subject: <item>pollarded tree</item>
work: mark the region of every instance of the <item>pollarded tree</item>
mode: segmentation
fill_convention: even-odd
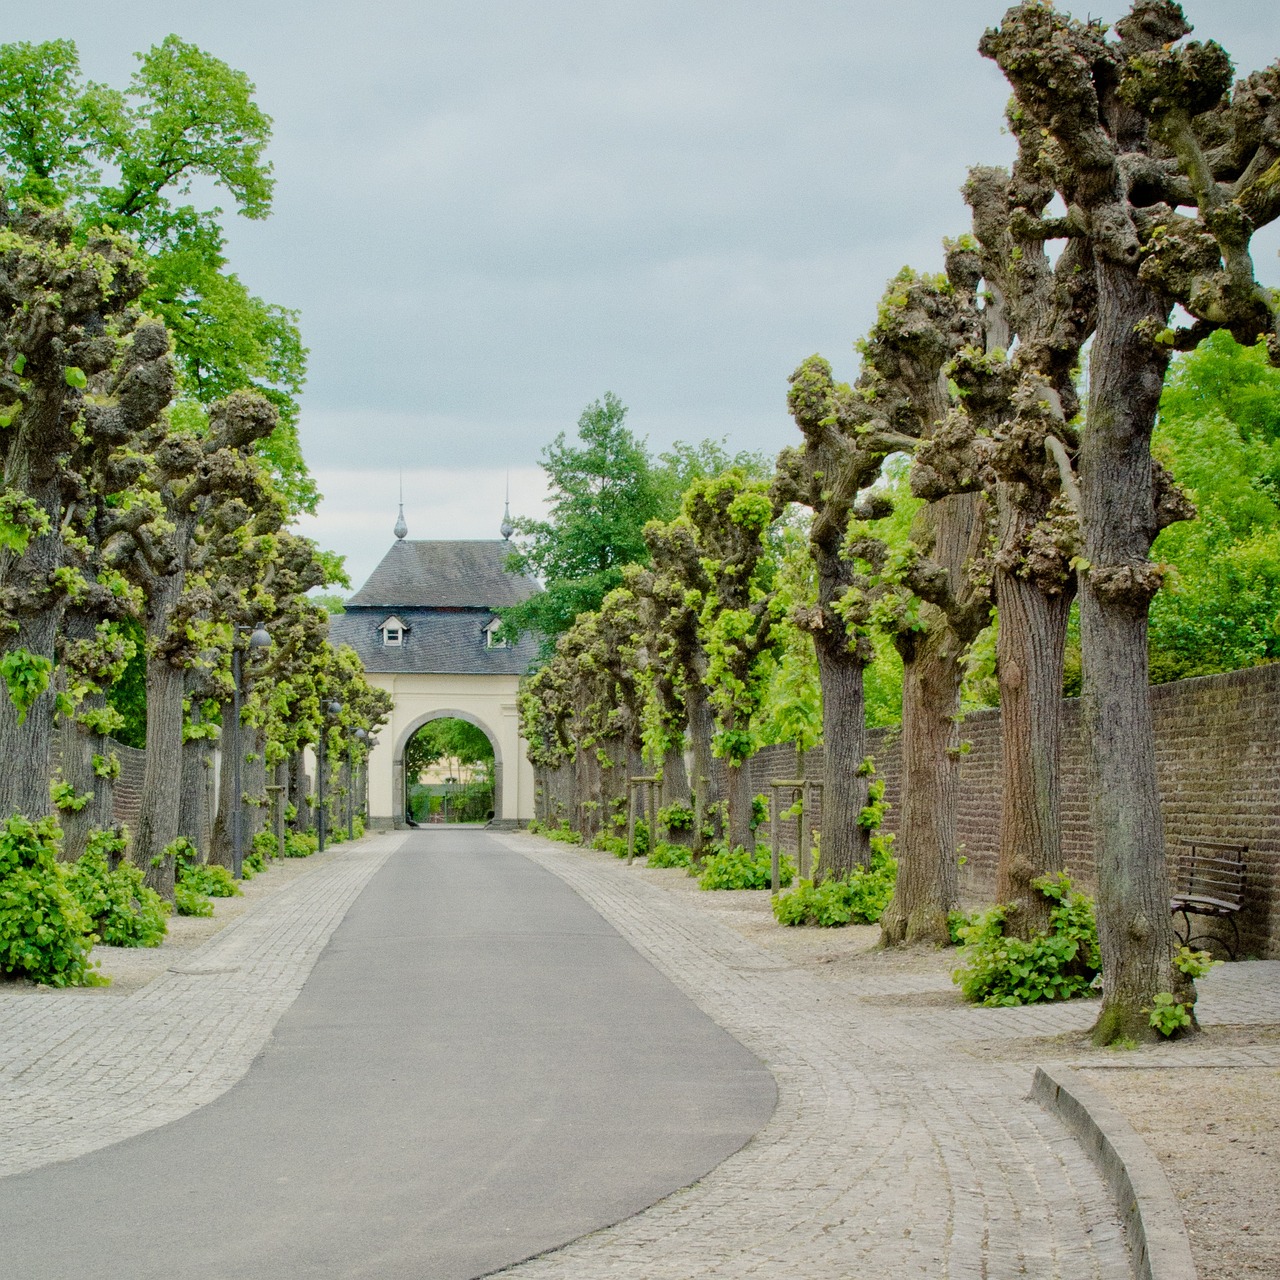
[[[85,404],[80,444],[60,468],[63,503],[63,553],[68,565],[79,572],[79,583],[66,604],[61,627],[57,683],[62,703],[59,785],[64,859],[73,860],[82,854],[91,831],[113,825],[113,784],[121,766],[109,734],[122,723],[119,713],[107,705],[106,690],[120,677],[136,646],[121,624],[141,608],[139,591],[106,562],[104,543],[109,513],[122,502],[146,466],[137,446],[168,405],[176,385],[167,335],[162,325],[147,320],[132,328],[118,364],[89,381],[92,398]]]
[[[902,812],[896,848],[899,866],[895,893],[882,918],[883,944],[947,941],[947,915],[957,906],[956,799],[958,779],[960,690],[969,648],[989,621],[990,599],[984,574],[978,568],[988,537],[986,505],[976,493],[946,494],[920,505],[912,521],[906,552],[894,556],[880,539],[853,537],[847,552],[874,574],[879,594],[873,619],[891,638],[903,661]],[[958,412],[958,399],[947,376],[958,354],[981,343],[982,326],[976,292],[980,273],[972,242],[964,240],[946,244],[946,274],[935,277],[904,271],[891,284],[863,348],[863,369],[858,386],[875,411],[922,447]]]
[[[652,573],[646,585],[646,614],[651,641],[649,657],[652,670],[662,672],[674,697],[678,692],[687,726],[693,771],[690,786],[704,814],[720,801],[712,765],[715,725],[707,681],[709,662],[700,622],[703,607],[711,589],[711,572],[699,550],[693,529],[687,520],[679,518],[667,523],[652,521],[643,531],[652,560]],[[706,848],[706,832],[700,828],[694,832],[694,855],[701,856]]]
[[[714,748],[727,767],[728,847],[754,849],[753,798],[744,765],[756,748],[752,724],[765,692],[776,598],[771,589],[767,534],[779,511],[767,485],[734,468],[716,477],[695,482],[685,494],[682,517],[691,529],[697,553],[710,580],[699,614],[699,638],[707,659],[705,683],[715,720]]]
[[[1090,798],[1099,881],[1099,926],[1105,981],[1103,1009],[1093,1034],[1098,1042],[1153,1035],[1146,1012],[1158,992],[1193,990],[1172,965],[1173,942],[1148,684],[1147,617],[1162,574],[1148,554],[1168,508],[1183,506],[1151,459],[1150,441],[1169,357],[1221,327],[1247,345],[1266,335],[1274,361],[1280,358],[1274,297],[1256,282],[1250,248],[1253,232],[1280,216],[1280,65],[1253,74],[1233,86],[1230,59],[1216,43],[1181,42],[1191,29],[1173,0],[1137,0],[1109,41],[1101,23],[1074,21],[1043,2],[1018,4],[979,46],[1006,73],[1027,123],[1052,139],[1051,172],[1072,232],[1087,241],[1096,274],[1098,319],[1091,355],[1087,421],[1079,459],[1083,567],[1080,590],[1085,722],[1089,731]],[[1193,319],[1185,329],[1170,324],[1178,305]]]
[[[1045,930],[1052,901],[1034,889],[1035,879],[1061,870],[1059,751],[1064,649],[1070,608],[1077,587],[1073,561],[1079,549],[1076,487],[1071,465],[1078,447],[1076,374],[1082,346],[1094,327],[1096,289],[1087,243],[1071,237],[1054,263],[1045,247],[1062,225],[1045,214],[1055,192],[1046,177],[1046,140],[1015,107],[1009,117],[1020,148],[1013,169],[975,168],[965,186],[987,298],[982,314],[985,349],[960,354],[950,372],[962,395],[960,409],[918,454],[912,477],[914,491],[927,497],[983,488],[994,508],[995,532],[989,563],[998,616],[997,675],[1002,714],[1002,791],[996,898],[1008,907],[1006,930],[1024,938]]]
[[[779,456],[773,492],[778,503],[800,503],[813,511],[808,540],[817,575],[817,597],[813,606],[792,608],[791,621],[810,635],[816,653],[822,691],[822,737],[824,745],[823,842],[820,875],[837,878],[870,860],[867,831],[857,820],[867,802],[865,716],[863,674],[873,655],[868,626],[870,615],[869,585],[843,549],[851,527],[860,519],[886,514],[886,508],[870,493],[886,457],[906,442],[900,431],[873,431],[870,405],[847,385],[834,383],[829,362],[813,355],[791,375],[788,405],[805,441],[801,448],[786,448]]]
[[[147,750],[139,824],[130,855],[146,872],[151,886],[172,897],[175,859],[166,852],[178,835],[181,773],[185,671],[207,647],[199,619],[207,619],[215,601],[207,583],[189,591],[189,578],[206,566],[210,534],[225,535],[263,502],[263,478],[253,455],[256,444],[275,428],[275,408],[255,393],[237,392],[212,408],[207,425],[163,423],[146,443],[150,461],[136,500],[108,520],[108,539],[113,545],[111,559],[141,586],[146,596],[144,625],[147,638]]]
[[[641,733],[644,758],[660,778],[662,805],[688,804],[691,794],[684,752],[688,719],[684,690],[685,670],[674,656],[675,638],[666,627],[671,612],[661,593],[658,577],[654,570],[633,564],[624,571],[624,584],[636,599],[638,631],[635,655],[641,703]]]
[[[13,766],[0,771],[0,815],[17,811],[35,817],[49,813],[55,694],[50,685],[65,602],[85,589],[84,573],[68,554],[64,528],[63,489],[67,461],[94,426],[83,414],[88,379],[107,374],[122,356],[129,305],[145,283],[135,260],[119,239],[96,233],[80,244],[69,218],[31,206],[14,209],[0,192],[0,455],[3,461],[3,486],[0,492],[0,669],[9,693],[0,699],[0,755]]]

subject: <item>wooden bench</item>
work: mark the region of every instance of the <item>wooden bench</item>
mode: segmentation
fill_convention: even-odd
[[[1174,916],[1182,915],[1183,925],[1179,930],[1175,923],[1175,933],[1183,945],[1191,947],[1193,942],[1217,942],[1233,961],[1240,943],[1237,917],[1243,906],[1246,872],[1246,845],[1198,840],[1184,842],[1175,857],[1173,870],[1175,887],[1171,900],[1171,910]],[[1216,934],[1191,936],[1191,915],[1227,920],[1232,927],[1233,943]]]

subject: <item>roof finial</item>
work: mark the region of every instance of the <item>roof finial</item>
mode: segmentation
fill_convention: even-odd
[[[508,471],[506,482],[506,497],[504,507],[504,516],[500,528],[500,534],[504,540],[509,540],[515,529],[510,517],[509,504],[509,473]]]
[[[399,480],[399,514],[393,531],[397,540],[404,540],[407,536],[408,529],[403,510],[403,477],[401,472]]]

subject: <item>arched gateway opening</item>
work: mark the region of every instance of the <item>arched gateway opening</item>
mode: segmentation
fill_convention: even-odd
[[[399,741],[395,769],[400,779],[398,825],[419,826],[449,822],[486,822],[502,812],[502,772],[501,757],[496,735],[475,716],[464,711],[447,709],[419,717]]]

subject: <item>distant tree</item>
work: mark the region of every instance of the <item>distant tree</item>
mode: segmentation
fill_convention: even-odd
[[[1242,347],[1222,331],[1176,362],[1164,389],[1152,449],[1194,501],[1199,519],[1164,529],[1153,546],[1152,557],[1169,568],[1166,586],[1152,601],[1149,643],[1152,682],[1221,672],[1280,658],[1280,370],[1269,365],[1264,346]]]
[[[405,776],[415,780],[423,770],[440,761],[447,761],[452,775],[456,777],[461,767],[494,761],[494,749],[486,734],[476,726],[464,721],[451,717],[429,721],[410,740],[405,749]]]
[[[645,523],[664,514],[664,494],[652,460],[643,443],[625,425],[626,407],[611,393],[588,406],[579,418],[577,442],[570,442],[563,432],[542,451],[542,466],[548,478],[550,512],[546,520],[516,519],[517,539],[510,561],[511,570],[540,578],[547,589],[519,604],[500,611],[505,629],[514,636],[533,630],[543,638],[545,652],[579,614],[598,609],[606,594],[621,584],[624,565],[648,561],[643,534]]]
[[[264,155],[272,123],[254,100],[254,87],[245,74],[172,34],[138,57],[139,66],[125,91],[82,81],[76,45],[70,40],[0,45],[0,170],[9,181],[11,196],[65,209],[86,226],[106,226],[129,235],[142,250],[148,278],[141,302],[164,321],[173,341],[183,394],[207,406],[237,390],[255,390],[272,402],[278,413],[277,428],[258,448],[293,510],[314,511],[319,497],[300,451],[296,428],[306,360],[295,313],[255,297],[228,267],[219,209],[201,209],[183,201],[196,179],[209,179],[230,194],[240,215],[257,220],[269,214],[274,180]]]

